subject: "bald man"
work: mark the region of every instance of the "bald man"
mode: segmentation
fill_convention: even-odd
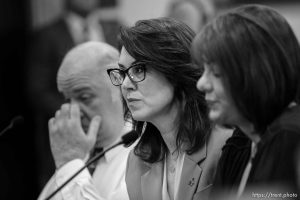
[[[43,199],[46,197],[79,169],[83,166],[92,149],[110,146],[119,140],[122,135],[130,131],[130,127],[125,124],[123,117],[123,111],[121,97],[119,88],[112,85],[106,72],[108,68],[116,67],[118,62],[119,54],[115,48],[107,44],[98,42],[89,42],[78,46],[71,50],[65,57],[58,71],[57,80],[58,89],[70,103],[62,104],[61,109],[56,112],[55,117],[49,120],[49,129],[51,148],[57,169],[54,175],[47,184],[38,199]],[[125,171],[127,158],[131,148],[126,148],[122,146],[118,147],[106,153],[98,162],[92,178],[88,170],[86,169],[63,189],[52,199],[128,199],[125,181]]]

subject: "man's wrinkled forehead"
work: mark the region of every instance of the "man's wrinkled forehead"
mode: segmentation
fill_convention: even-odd
[[[91,53],[84,52],[80,51],[75,51],[75,52],[68,54],[64,60],[58,72],[58,76],[67,76],[79,74],[83,74],[96,73],[101,76],[105,75],[107,69],[117,67],[118,58],[111,58],[108,54],[100,55],[95,54],[95,52]]]
[[[91,76],[92,75],[96,73],[91,73],[91,75],[87,73],[63,73],[63,71],[60,71],[62,72],[58,74],[57,81],[58,90],[61,92],[66,91],[64,92],[73,90],[73,88],[77,88],[91,86],[93,82],[96,82],[95,77]],[[99,77],[98,79],[100,79]]]
[[[68,53],[63,61],[61,66],[58,71],[57,77],[57,81],[58,85],[63,85],[67,83],[70,85],[75,84],[89,82],[101,84],[111,83],[106,71],[108,69],[117,67],[118,57],[118,52],[112,47],[104,43],[89,42],[85,44],[77,46]]]
[[[89,88],[91,91],[102,94],[103,93],[108,94],[106,93],[111,91],[112,86],[110,82],[110,80],[106,72],[105,68],[101,67],[87,68],[83,70],[69,70],[69,67],[65,68],[62,65],[62,70],[59,71],[57,78],[57,86],[59,91],[63,93],[66,97],[69,97],[79,92],[76,91],[79,91],[84,88]]]

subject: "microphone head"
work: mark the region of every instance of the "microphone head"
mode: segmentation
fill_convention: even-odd
[[[12,119],[13,126],[18,127],[18,126],[23,124],[24,122],[24,117],[20,115],[17,116]]]
[[[131,131],[126,134],[122,136],[122,143],[125,145],[123,146],[127,146],[131,144],[139,137],[138,133],[134,130]]]
[[[19,115],[15,117],[11,120],[9,125],[4,129],[0,132],[0,136],[1,136],[7,132],[8,132],[15,128],[19,128],[21,124],[22,125],[24,122],[24,118],[20,115]]]

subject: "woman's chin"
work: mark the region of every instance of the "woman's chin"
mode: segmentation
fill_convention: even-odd
[[[131,113],[134,120],[139,121],[147,121],[147,117],[141,113],[137,112],[133,112]]]
[[[211,111],[209,114],[209,118],[211,121],[212,122],[216,124],[218,124],[222,125],[224,123],[221,115],[219,114],[221,113],[213,112]]]
[[[232,126],[232,125],[231,121],[227,118],[221,115],[209,115],[209,118],[212,123],[223,126]]]

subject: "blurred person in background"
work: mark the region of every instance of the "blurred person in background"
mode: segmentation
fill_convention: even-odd
[[[31,105],[33,112],[38,164],[37,167],[40,187],[43,186],[55,169],[54,163],[51,156],[49,144],[47,123],[49,119],[61,105],[64,101],[62,96],[57,92],[56,79],[57,71],[66,53],[74,46],[87,41],[105,41],[117,47],[117,42],[118,22],[113,22],[101,21],[95,14],[99,4],[99,0],[64,0],[64,11],[60,17],[36,32],[33,36],[30,51],[27,76],[28,92],[28,99]]]
[[[197,33],[200,31],[203,26],[213,18],[215,12],[214,5],[212,1],[202,0],[175,0],[170,2],[167,16],[181,21],[185,23]]]
[[[57,170],[40,195],[39,199],[44,199],[52,192],[61,185],[78,170],[85,165],[86,158],[90,155],[92,157],[102,149],[110,146],[119,141],[122,135],[130,131],[132,127],[130,122],[124,122],[122,102],[120,98],[120,90],[111,84],[106,71],[108,68],[117,66],[119,55],[118,51],[108,44],[97,42],[89,42],[78,46],[73,49],[66,55],[58,72],[57,79],[57,84],[59,90],[69,102],[62,105],[61,109],[56,112],[55,121],[53,117],[49,122],[49,127],[51,148]],[[97,163],[89,168],[90,172],[86,169],[82,172],[72,181],[65,186],[53,199],[88,199],[95,197],[102,199],[114,199],[114,200],[126,198],[125,170],[128,156],[130,149],[123,146],[119,146],[106,153]]]
[[[196,36],[192,46],[193,57],[200,66],[204,68],[204,72],[197,84],[197,88],[205,93],[205,98],[210,105],[209,118],[217,123],[236,127],[236,131],[241,132],[238,137],[234,134],[235,139],[230,138],[225,145],[218,168],[213,195],[217,194],[218,190],[226,193],[221,194],[220,199],[225,199],[224,194],[234,195],[228,199],[239,198],[255,198],[254,194],[278,193],[296,195],[296,199],[300,197],[297,193],[297,164],[299,157],[297,150],[300,140],[300,108],[297,96],[299,91],[300,63],[300,48],[296,37],[287,21],[276,10],[260,5],[247,5],[235,9],[219,17],[208,25]]]

